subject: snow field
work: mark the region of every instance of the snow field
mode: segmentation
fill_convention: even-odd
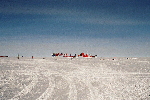
[[[23,58],[19,59],[15,58],[0,58],[0,87],[0,99],[5,100],[63,100],[142,100],[140,99],[146,100],[150,100],[150,58],[132,58],[128,59],[124,58],[115,58],[113,61],[112,58],[94,58],[90,59],[80,58],[73,59],[63,58],[48,58],[44,59],[38,58],[33,59],[27,58]]]

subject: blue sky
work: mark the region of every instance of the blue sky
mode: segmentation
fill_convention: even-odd
[[[18,54],[29,57],[33,55],[33,56],[44,57],[50,57],[53,52],[59,52],[77,54],[82,52],[89,53],[94,55],[96,54],[100,57],[150,57],[150,4],[149,0],[1,0],[0,3],[0,55],[17,56]]]

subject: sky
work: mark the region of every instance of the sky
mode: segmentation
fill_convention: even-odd
[[[0,3],[0,55],[3,56],[5,55],[8,56],[16,57],[18,54],[25,57],[29,57],[33,56],[40,57],[50,57],[53,52],[71,53],[72,55],[81,53],[82,52],[94,55],[98,55],[98,57],[150,57],[150,0],[1,0]]]

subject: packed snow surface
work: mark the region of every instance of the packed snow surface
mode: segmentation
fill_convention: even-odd
[[[7,57],[9,58],[0,58],[0,100],[150,100],[150,58],[109,58],[76,58],[72,59],[68,58],[61,58],[57,57],[51,58],[33,58],[35,59],[27,58],[19,58],[21,59]]]

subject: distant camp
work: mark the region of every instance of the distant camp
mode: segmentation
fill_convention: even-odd
[[[72,55],[67,53],[63,54],[64,53],[53,53],[52,56],[55,57],[60,56],[70,58],[76,58],[80,57],[89,58],[96,58],[97,56],[98,55],[94,55],[94,56],[89,54],[81,53],[77,56],[77,54]]]

